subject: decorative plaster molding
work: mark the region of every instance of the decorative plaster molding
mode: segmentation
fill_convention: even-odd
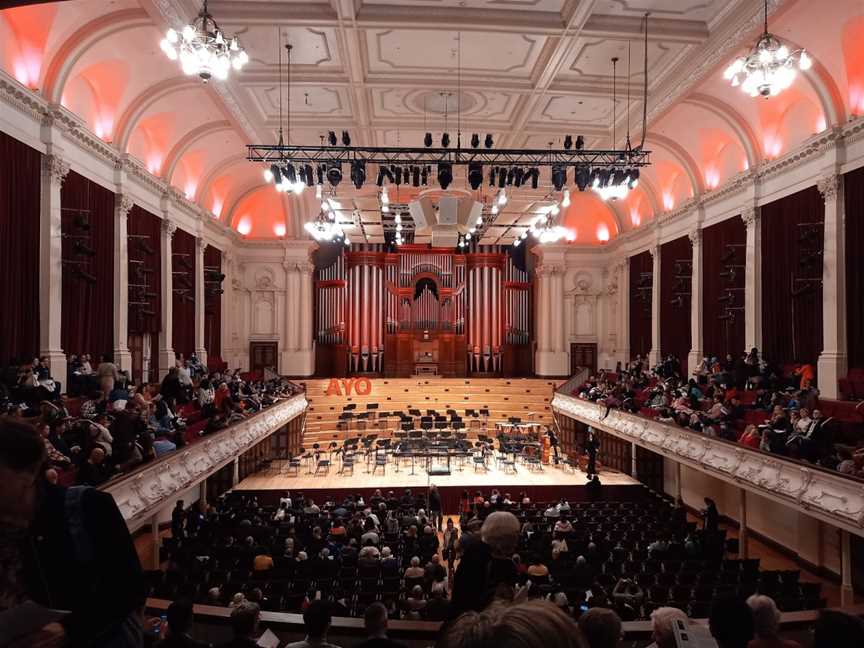
[[[817,184],[817,188],[822,195],[825,203],[836,201],[838,196],[843,189],[843,176],[839,174],[832,174],[820,179]]]
[[[50,177],[52,183],[55,183],[62,187],[64,181],[70,170],[70,165],[62,158],[55,154],[49,154],[42,157],[42,168],[43,172]]]
[[[688,238],[691,244],[691,246],[695,247],[701,244],[703,233],[701,227],[693,230],[688,233]]]
[[[115,208],[117,217],[122,219],[127,217],[134,205],[134,201],[126,194],[118,193],[115,196]]]
[[[200,482],[305,411],[308,404],[303,393],[275,405],[248,419],[215,434],[203,441],[177,452],[132,476],[105,488],[114,498],[127,524],[151,516],[164,506],[167,499]]]
[[[166,232],[169,238],[173,238],[174,235],[178,228],[177,227],[176,223],[169,219],[165,218],[161,220],[162,231]]]
[[[758,208],[751,206],[742,209],[741,215],[740,216],[746,227],[749,228],[753,226],[757,223],[760,216],[760,211]]]
[[[859,534],[864,534],[864,490],[859,482],[770,455],[681,428],[649,420],[618,410],[613,410],[604,418],[605,406],[556,392],[552,402],[553,411],[565,414],[594,427],[647,448],[657,453],[730,483],[824,520],[832,524]]]

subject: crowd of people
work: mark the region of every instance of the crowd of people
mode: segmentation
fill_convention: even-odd
[[[780,368],[765,362],[756,348],[736,358],[730,355],[723,361],[705,357],[691,378],[682,373],[680,359],[669,355],[653,368],[641,357],[623,367],[619,364],[614,372],[601,371],[575,390],[578,397],[605,405],[607,414],[612,408],[652,417],[660,422],[681,426],[706,435],[726,439],[746,446],[808,462],[853,476],[864,477],[864,435],[858,435],[858,440],[836,439],[836,421],[822,415],[818,403],[818,392],[813,383],[814,372],[812,365],[798,365],[786,375]]]
[[[136,385],[127,372],[119,370],[109,357],[103,356],[94,370],[87,354],[70,358],[70,381],[84,394],[78,398],[60,391],[60,385],[51,378],[44,358],[19,366],[17,371],[7,371],[0,389],[0,415],[14,416],[32,423],[42,436],[51,468],[50,480],[98,486],[115,476],[184,446],[190,439],[189,427],[194,422],[193,436],[202,436],[224,428],[296,393],[299,387],[275,375],[265,380],[245,380],[239,370],[208,374],[194,354],[187,359],[178,353],[176,363],[159,384]]]

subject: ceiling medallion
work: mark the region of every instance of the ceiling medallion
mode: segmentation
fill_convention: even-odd
[[[812,60],[804,49],[791,50],[777,37],[768,31],[768,15],[767,0],[764,1],[764,30],[755,46],[748,55],[736,59],[724,72],[724,78],[730,81],[733,87],[741,87],[742,91],[754,98],[760,96],[766,97],[775,96],[792,85],[798,69],[805,71],[812,67]]]
[[[170,28],[160,43],[160,47],[170,60],[180,60],[183,72],[188,75],[198,75],[205,83],[214,77],[218,80],[227,80],[230,69],[240,71],[250,58],[240,45],[236,36],[232,37],[224,34],[208,11],[207,0],[204,0],[203,7],[192,23],[185,26],[180,33]]]

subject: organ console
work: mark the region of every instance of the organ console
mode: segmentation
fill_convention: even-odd
[[[484,375],[513,376],[531,373],[531,286],[529,272],[516,266],[505,248],[498,246],[477,246],[475,251],[465,253],[419,245],[403,245],[391,253],[381,244],[356,245],[327,260],[327,267],[317,267],[315,277],[316,366],[322,375],[352,375],[409,376],[417,372],[451,376]]]

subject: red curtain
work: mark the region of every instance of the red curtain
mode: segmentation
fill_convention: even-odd
[[[173,289],[173,321],[172,334],[174,351],[188,357],[190,353],[194,351],[195,341],[195,274],[194,270],[196,241],[194,236],[178,228],[172,239]]]
[[[39,261],[41,154],[23,143],[0,132],[0,304],[4,304],[3,315],[0,319],[0,367],[24,357],[31,359],[38,355],[40,326],[39,305]]]
[[[222,288],[222,283],[214,283],[212,279],[210,284],[205,283],[205,328],[204,337],[208,360],[217,357],[221,358],[221,322],[222,296],[221,292]],[[204,259],[205,273],[209,271],[221,272],[221,260],[222,254],[220,250],[208,244],[204,253]]]
[[[846,280],[848,358],[849,368],[864,368],[864,301],[864,256],[861,251],[864,247],[864,166],[844,175],[846,228],[845,235]]]
[[[640,254],[630,257],[629,270],[630,296],[629,322],[630,326],[630,353],[632,359],[637,355],[646,356],[652,348],[652,304],[651,279],[649,275],[653,275],[653,263],[651,254],[646,251]],[[643,283],[648,288],[641,291],[638,287],[643,279],[643,273],[647,273]]]
[[[62,317],[61,344],[66,354],[111,354],[113,347],[113,324],[114,302],[113,278],[114,218],[115,194],[71,170],[63,184],[61,194],[63,240],[62,245],[63,270],[62,289]]]
[[[161,329],[161,254],[160,239],[161,219],[135,204],[128,216],[127,232],[129,237],[128,248],[129,270],[129,293],[128,324],[129,332],[133,334],[159,333]],[[146,302],[141,304],[133,302]]]
[[[762,350],[769,361],[778,363],[807,362],[815,364],[822,347],[822,294],[821,281],[814,281],[810,290],[796,296],[792,293],[806,285],[798,279],[810,277],[821,278],[821,263],[817,262],[809,268],[800,266],[799,260],[812,246],[801,242],[802,223],[820,223],[824,217],[824,203],[818,189],[814,186],[761,207],[762,299]],[[817,228],[813,233],[820,248],[823,238],[822,228]]]
[[[734,278],[720,276],[728,265],[745,265],[746,226],[740,216],[736,216],[703,229],[702,251],[703,257],[703,341],[705,354],[723,359],[727,354],[738,355],[745,349],[744,310],[731,310],[735,319],[718,319],[727,312],[727,305],[733,309],[744,307],[744,297],[745,267],[734,268]],[[729,303],[717,301],[728,294],[733,296]],[[726,261],[722,260],[728,251],[734,251],[734,255]]]
[[[691,324],[690,309],[691,299],[690,295],[681,293],[691,293],[691,268],[689,263],[692,259],[692,246],[688,237],[684,236],[661,245],[660,308],[660,349],[663,356],[674,354],[679,358],[682,375],[686,375],[687,359],[691,346]],[[680,294],[680,306],[674,301]],[[676,280],[676,276],[683,277],[680,281]]]

